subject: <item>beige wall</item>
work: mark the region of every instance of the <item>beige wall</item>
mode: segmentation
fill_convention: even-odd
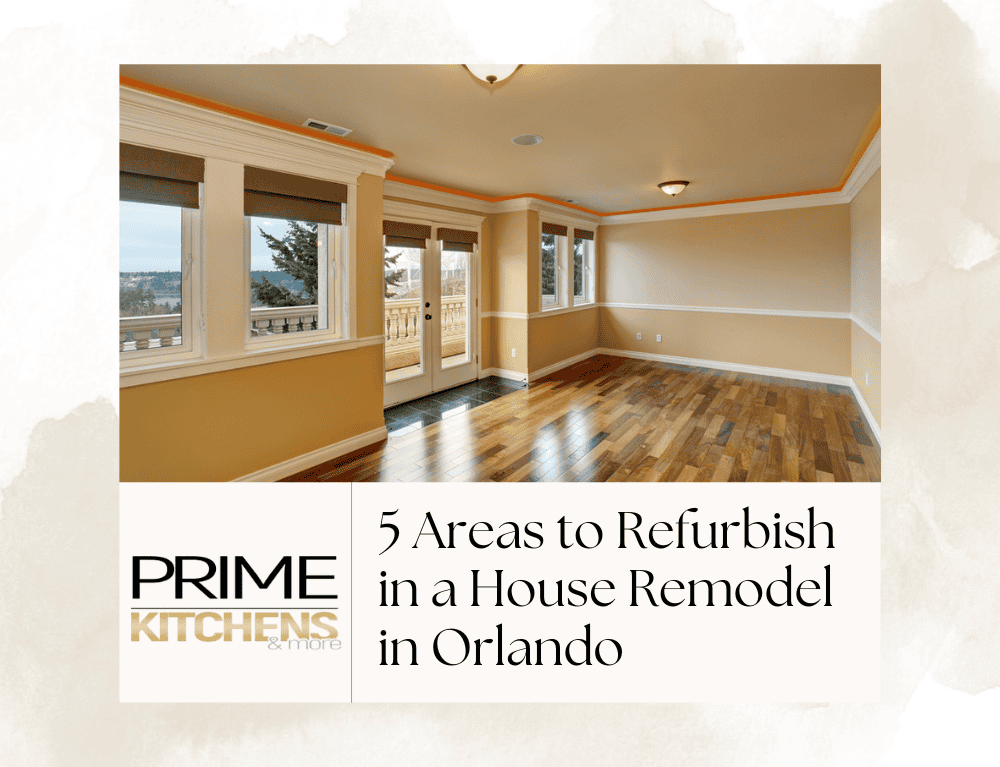
[[[850,320],[833,319],[641,309],[601,308],[598,346],[632,351],[842,376],[849,376],[851,367]],[[656,343],[656,333],[662,334],[662,342]],[[635,339],[638,332],[642,333],[642,341]]]
[[[531,373],[592,350],[597,346],[599,308],[594,307],[561,314],[533,318],[529,320],[528,335],[528,369]]]
[[[126,388],[120,390],[120,481],[227,481],[378,428],[384,424],[382,406],[382,346],[375,346]]]
[[[528,321],[524,319],[493,317],[491,321],[491,336],[495,340],[491,366],[519,373],[528,374],[529,351],[528,346]],[[516,358],[511,354],[516,349]]]
[[[856,196],[850,206],[851,232],[851,271],[852,277],[851,314],[880,334],[881,328],[881,197],[880,169]],[[881,343],[855,323],[852,329],[852,377],[862,394],[880,428],[881,394]]]
[[[528,211],[489,215],[488,219],[492,235],[493,261],[493,293],[491,303],[494,311],[526,313],[528,309],[527,284],[528,280]]]
[[[601,226],[599,270],[599,299],[605,302],[828,312],[848,312],[850,307],[850,227],[848,206],[841,205],[608,226]]]
[[[851,376],[860,391],[880,429],[881,425],[881,344],[856,324],[852,322],[851,335]]]
[[[856,196],[849,206],[851,230],[850,250],[851,256],[851,313],[862,320],[877,332],[881,332],[881,218],[880,169]]]

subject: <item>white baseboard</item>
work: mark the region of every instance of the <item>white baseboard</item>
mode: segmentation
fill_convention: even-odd
[[[263,482],[276,481],[296,473],[386,439],[388,430],[383,426],[340,442],[329,445],[296,457],[248,474],[232,481],[237,482]]]
[[[852,390],[866,420],[869,429],[881,448],[880,428],[861,392],[854,380],[849,377],[783,369],[673,356],[606,348],[597,348],[596,353],[654,361],[659,361],[696,367],[703,367],[799,380],[845,386]]]
[[[870,408],[858,386],[852,379],[850,385],[857,401],[867,422],[868,427],[881,449],[881,442],[880,427],[870,409]]]
[[[752,374],[762,375],[838,385],[850,387],[854,382],[850,377],[778,368],[774,368],[709,360],[648,353],[608,348],[600,348],[596,351],[605,354],[654,361],[658,361],[695,367],[703,367]]]
[[[481,378],[492,376],[518,381],[523,383],[528,381],[528,374],[521,372],[508,370],[500,368],[484,368],[481,372]]]
[[[528,381],[531,382],[539,379],[559,370],[563,369],[601,353],[599,349],[594,349],[537,370],[529,374]]]

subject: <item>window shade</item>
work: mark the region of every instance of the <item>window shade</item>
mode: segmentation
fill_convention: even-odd
[[[547,223],[542,223],[542,233],[545,234],[566,236],[568,233],[568,228],[562,225]]]
[[[318,223],[338,225],[342,223],[342,203],[347,202],[347,186],[339,183],[304,177],[250,166],[245,166],[244,171],[244,215],[300,220]]]
[[[576,239],[590,240],[594,240],[594,232],[585,230],[575,229],[574,231],[574,235]]]
[[[466,252],[470,253],[473,252],[473,245],[478,243],[478,232],[473,231],[444,228],[438,228],[437,233],[438,239],[443,241],[443,250],[448,251]]]
[[[199,183],[204,180],[204,160],[196,157],[128,144],[120,142],[120,200],[192,208],[199,208]]]
[[[431,237],[431,229],[429,225],[383,220],[383,233],[386,238],[387,245],[397,247],[426,248],[426,241]]]

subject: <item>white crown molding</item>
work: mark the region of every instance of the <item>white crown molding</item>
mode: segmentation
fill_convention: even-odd
[[[880,168],[881,164],[881,129],[875,135],[845,184],[842,193],[848,197],[848,202],[852,201],[855,197]]]
[[[267,482],[276,481],[363,448],[385,440],[388,435],[385,425],[373,430],[273,465],[232,480],[236,482]]]
[[[416,204],[394,200],[383,200],[383,216],[405,218],[430,225],[439,224],[447,224],[457,226],[468,226],[474,228],[478,228],[486,216],[480,216],[433,208],[429,208]]]
[[[362,173],[383,177],[394,160],[315,138],[304,136],[130,88],[120,85],[120,136],[123,141],[249,165],[254,164],[311,177],[335,180],[342,182],[355,182]]]
[[[599,306],[607,308],[633,309],[714,313],[795,317],[851,320],[852,316],[846,312],[832,312],[782,309],[759,309],[728,307],[674,305],[646,304],[611,302],[602,302]]]
[[[493,212],[494,203],[476,199],[453,193],[430,189],[387,179],[384,183],[383,196],[403,198],[410,201],[461,208],[485,214]]]
[[[855,315],[851,315],[851,319],[859,328],[867,333],[876,341],[881,345],[881,339],[880,332],[876,330],[863,320]]]
[[[689,208],[678,208],[636,213],[615,214],[604,216],[601,220],[601,225],[618,225],[725,215],[752,213],[798,208],[817,207],[850,203],[850,199],[842,192],[825,193],[763,200],[733,202]]]

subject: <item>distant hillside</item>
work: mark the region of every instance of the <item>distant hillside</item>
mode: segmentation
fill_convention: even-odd
[[[121,271],[120,276],[120,291],[130,288],[140,287],[151,290],[155,294],[157,303],[168,302],[172,304],[180,302],[181,271],[139,271],[127,272]],[[284,286],[296,293],[302,290],[302,281],[295,280],[288,274],[280,271],[268,270],[251,270],[251,278],[259,282],[264,275],[270,283]]]

